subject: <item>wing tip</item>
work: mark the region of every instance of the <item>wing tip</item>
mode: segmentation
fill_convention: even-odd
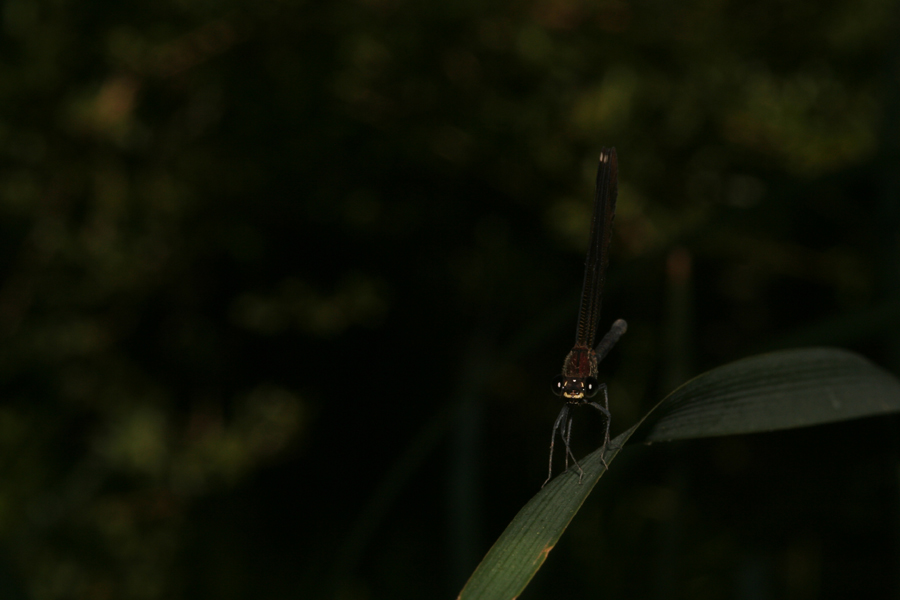
[[[616,155],[617,153],[615,147],[605,147],[601,149],[599,157],[599,163],[609,163],[611,159],[616,161]]]

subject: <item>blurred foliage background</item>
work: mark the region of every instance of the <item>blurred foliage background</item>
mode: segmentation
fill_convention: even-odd
[[[603,365],[617,433],[690,375],[768,348],[823,344],[853,348],[900,373],[900,202],[900,34],[897,3],[881,0],[718,2],[551,0],[426,3],[408,0],[75,2],[70,0],[8,0],[2,4],[0,49],[0,391],[0,596],[37,599],[280,598],[453,598],[491,543],[545,477],[550,428],[559,408],[549,386],[573,340],[597,153],[605,145],[619,148],[620,190],[602,327],[625,317],[630,330]],[[897,421],[886,419],[774,434],[632,449],[618,460],[523,597],[727,598],[899,596]],[[575,424],[578,455],[601,444],[600,420],[584,411]]]

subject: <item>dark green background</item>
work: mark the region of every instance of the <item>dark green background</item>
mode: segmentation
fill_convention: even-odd
[[[721,2],[542,0],[527,2],[414,2],[409,0],[97,2],[10,0],[2,4],[0,53],[0,597],[37,599],[276,598],[453,598],[493,540],[544,479],[550,428],[560,406],[549,386],[573,340],[597,153],[603,145],[619,149],[620,192],[601,327],[625,317],[630,330],[600,369],[609,387],[615,435],[688,376],[766,349],[827,343],[855,349],[896,373],[900,368],[900,200],[900,10],[888,0]],[[896,420],[881,419],[800,431],[631,449],[620,456],[524,598],[880,598],[900,596]],[[600,418],[580,410],[574,438],[579,456],[602,442]]]

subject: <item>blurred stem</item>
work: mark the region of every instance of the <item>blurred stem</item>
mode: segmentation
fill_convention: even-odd
[[[693,349],[691,334],[693,323],[693,298],[691,285],[692,275],[692,257],[687,249],[679,247],[672,250],[667,257],[666,273],[667,279],[667,306],[664,339],[663,387],[666,393],[674,389],[683,383],[692,375]]]
[[[460,589],[481,558],[479,538],[481,530],[480,483],[479,459],[483,454],[480,443],[483,429],[483,408],[484,388],[492,366],[496,363],[492,359],[489,341],[483,335],[476,335],[470,343],[462,371],[458,395],[459,409],[456,416],[450,455],[448,502],[448,529],[450,560],[450,589]]]
[[[885,75],[882,82],[885,91],[883,124],[881,132],[880,146],[881,150],[880,170],[882,175],[880,204],[883,218],[878,221],[882,228],[885,262],[882,271],[885,299],[900,299],[900,216],[900,175],[897,171],[897,165],[900,158],[900,96],[900,38],[893,36],[894,41],[889,43],[889,56],[885,61]],[[886,347],[886,365],[893,373],[900,373],[900,327],[895,319],[893,327],[884,330],[882,334]],[[900,17],[900,8],[896,4],[892,7],[893,21]],[[900,596],[900,589],[894,587],[894,597]],[[894,459],[896,464],[897,455],[894,447]]]
[[[451,423],[455,421],[461,407],[458,402],[447,402],[421,427],[402,454],[393,464],[366,505],[357,518],[338,554],[332,573],[332,588],[337,591],[342,589],[351,580],[363,553],[390,508],[404,487],[444,437]]]
[[[363,553],[368,546],[387,512],[415,473],[446,436],[451,427],[459,425],[453,451],[463,457],[467,443],[474,450],[481,419],[481,407],[476,401],[491,366],[519,360],[540,345],[553,333],[570,320],[577,305],[572,301],[566,301],[544,315],[543,319],[533,322],[510,341],[493,363],[489,363],[490,345],[483,334],[473,336],[465,359],[457,397],[444,404],[419,430],[400,456],[392,465],[355,521],[339,551],[332,570],[331,584],[333,590],[339,590],[352,579]],[[456,519],[455,513],[476,515],[472,508],[464,508],[470,503],[474,507],[474,490],[467,490],[468,484],[463,482],[456,486],[457,479],[465,477],[465,462],[460,460],[458,465],[452,463],[450,479],[451,495],[448,524],[452,528]],[[466,580],[472,569],[464,567],[472,561],[466,557],[478,535],[467,534],[468,540],[451,541],[451,546],[460,548],[452,556],[451,576],[454,582]],[[471,531],[478,531],[474,517]],[[475,559],[481,558],[477,551]]]
[[[882,269],[882,282],[883,298],[900,298],[900,174],[896,167],[900,159],[900,76],[900,42],[896,36],[890,47],[890,57],[885,61],[886,71],[883,83],[885,92],[883,125],[880,143],[881,153],[880,159],[881,187],[880,218],[876,222],[880,224],[885,264]],[[884,338],[888,346],[887,351],[888,367],[895,373],[900,372],[900,339],[896,325]],[[895,6],[893,10],[894,18],[900,17],[900,8]]]
[[[693,326],[692,257],[686,248],[675,248],[669,254],[666,265],[667,287],[667,306],[664,339],[663,389],[667,392],[685,382],[692,373],[693,353],[692,332]],[[681,448],[677,445],[670,449],[672,461],[666,477],[668,486],[672,489],[675,504],[668,520],[661,522],[658,538],[658,558],[656,572],[655,595],[659,598],[671,598],[677,596],[680,562],[680,549],[683,544],[683,522],[680,499],[685,496],[687,484],[687,467],[681,455]]]

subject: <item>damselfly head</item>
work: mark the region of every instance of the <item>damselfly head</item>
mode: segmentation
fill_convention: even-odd
[[[600,387],[599,383],[595,377],[566,377],[559,375],[554,379],[552,388],[555,395],[563,397],[569,400],[578,400],[593,397],[599,391]]]

